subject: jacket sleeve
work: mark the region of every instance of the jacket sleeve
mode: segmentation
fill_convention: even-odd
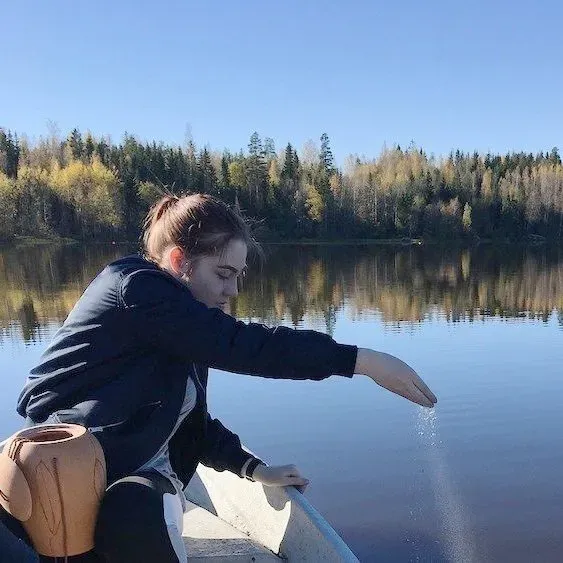
[[[242,477],[241,470],[247,460],[256,457],[242,448],[240,440],[238,436],[229,430],[217,419],[212,419],[208,412],[207,417],[207,433],[203,452],[200,459],[201,463],[218,471],[228,470]]]
[[[127,276],[121,282],[118,300],[129,320],[128,327],[135,332],[138,345],[155,347],[166,353],[227,371],[273,378],[321,380],[334,374],[353,377],[358,347],[335,342],[329,335],[311,330],[298,330],[281,326],[270,328],[260,323],[245,323],[235,319],[218,308],[209,308],[194,298],[186,286],[166,273],[154,270],[141,270]]]

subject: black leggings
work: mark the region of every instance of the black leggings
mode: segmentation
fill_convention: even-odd
[[[101,504],[95,534],[95,550],[86,554],[68,557],[68,562],[94,563],[138,563],[142,561],[158,561],[164,563],[185,563],[187,559],[181,536],[182,530],[182,512],[180,500],[175,489],[167,478],[155,472],[142,472],[124,478],[112,484],[107,490]],[[0,508],[0,562],[5,563],[64,562],[64,557],[53,558],[37,555],[31,547],[31,543],[21,523]]]

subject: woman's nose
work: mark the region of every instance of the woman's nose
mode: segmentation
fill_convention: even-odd
[[[238,295],[238,282],[236,278],[232,279],[234,280],[230,280],[228,284],[226,284],[225,290],[225,294],[231,297]]]

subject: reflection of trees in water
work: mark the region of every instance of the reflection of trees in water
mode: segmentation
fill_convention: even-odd
[[[545,320],[557,309],[559,322],[563,325],[563,261],[560,249],[485,246],[470,250],[426,246],[401,248],[386,246],[357,245],[335,246],[291,246],[267,246],[268,259],[262,272],[251,268],[242,292],[233,302],[232,314],[243,319],[256,319],[267,324],[289,323],[299,327],[307,315],[309,321],[332,333],[338,312],[345,307],[353,319],[376,312],[387,322],[408,321],[417,322],[437,313],[451,321],[468,320],[490,316],[535,318]],[[0,250],[0,287],[5,305],[0,311],[0,325],[5,329],[18,323],[26,341],[36,339],[47,321],[61,322],[94,276],[111,260],[134,251],[134,247],[74,246],[47,246]]]
[[[19,324],[22,330],[24,341],[34,341],[39,330],[40,325],[34,306],[33,301],[30,299],[23,302],[18,312],[19,314]]]
[[[98,246],[84,247],[76,245],[42,245],[0,249],[0,293],[3,302],[0,308],[0,335],[7,337],[14,336],[14,326],[19,326],[24,341],[34,341],[41,338],[42,331],[47,324],[64,320],[85,288],[106,262],[110,261],[128,252],[124,247],[106,246]]]
[[[470,320],[487,316],[516,317],[524,316],[546,320],[554,309],[563,310],[563,264],[559,250],[544,248],[504,247],[482,247],[470,250],[436,247],[417,247],[401,248],[381,246],[351,246],[279,247],[275,249],[260,280],[248,280],[245,293],[238,298],[236,313],[240,316],[254,316],[274,322],[285,319],[298,324],[306,312],[321,321],[328,313],[333,317],[345,304],[354,319],[376,311],[387,322],[423,320],[433,313],[439,313],[449,320]]]

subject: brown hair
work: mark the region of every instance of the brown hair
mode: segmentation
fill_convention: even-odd
[[[152,206],[144,220],[142,238],[145,258],[157,263],[161,263],[165,249],[172,245],[177,245],[183,249],[188,259],[193,260],[204,255],[213,255],[223,250],[231,240],[241,240],[248,246],[249,255],[253,258],[257,257],[261,265],[264,258],[262,249],[257,241],[252,236],[250,227],[239,211],[234,210],[222,201],[208,194],[197,193],[183,196],[167,195],[163,197]]]

